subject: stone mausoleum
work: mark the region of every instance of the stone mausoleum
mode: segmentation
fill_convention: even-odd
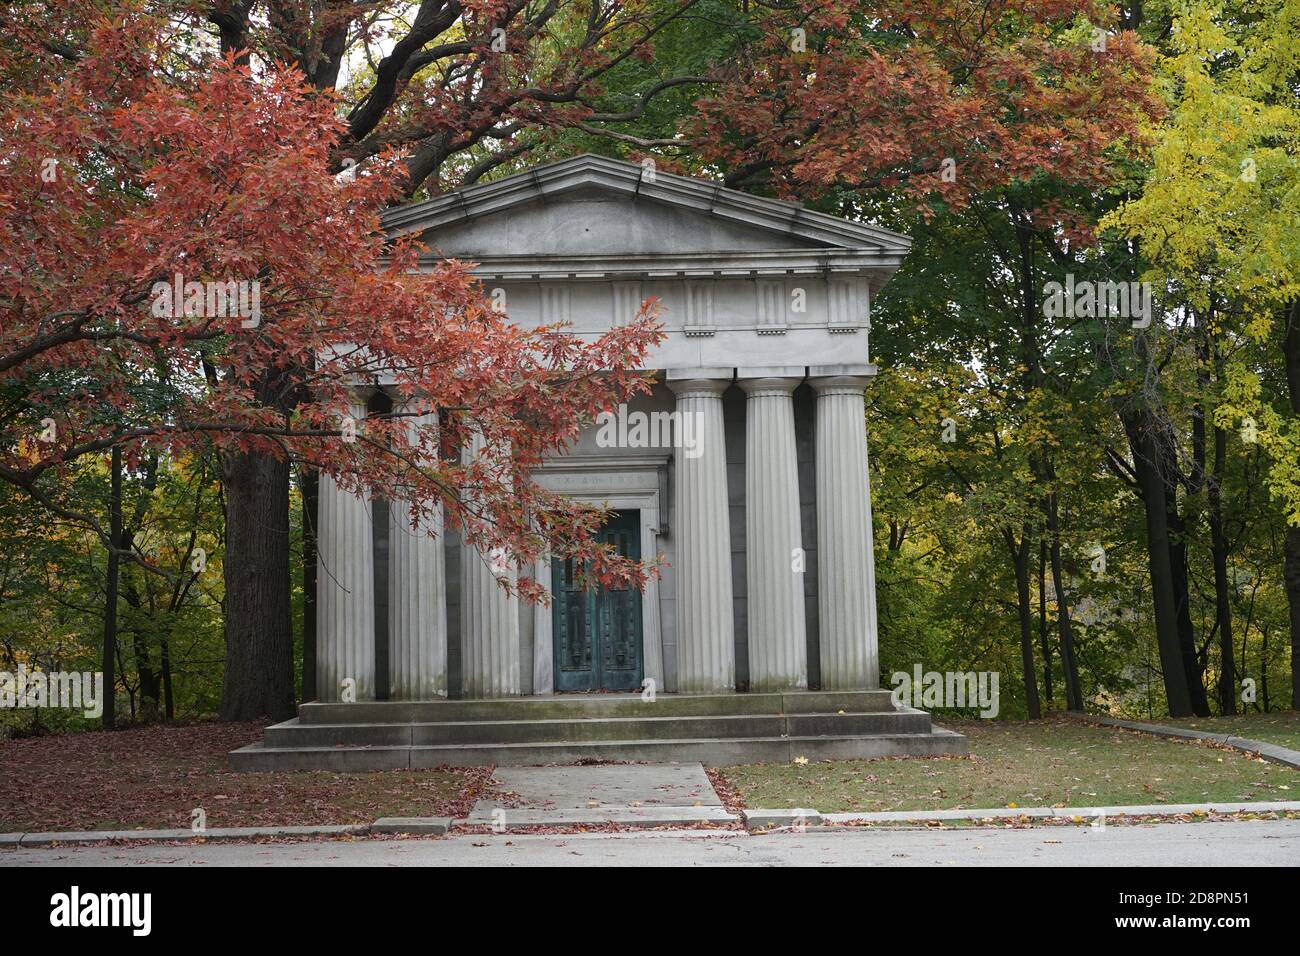
[[[343,493],[325,481],[320,493],[316,701],[302,705],[299,718],[268,729],[265,741],[231,755],[236,768],[373,767],[565,762],[583,759],[697,759],[715,763],[825,756],[964,752],[964,738],[931,726],[928,714],[894,703],[880,684],[864,390],[871,388],[870,319],[872,300],[906,256],[910,241],[898,233],[631,163],[584,155],[389,211],[384,222],[391,234],[419,234],[431,264],[442,256],[474,261],[486,288],[504,296],[512,322],[569,324],[576,335],[593,336],[631,319],[647,297],[657,297],[666,338],[653,354],[654,389],[591,426],[567,453],[547,462],[535,478],[548,488],[613,509],[601,535],[631,557],[663,556],[665,568],[644,590],[581,590],[565,563],[535,569],[555,597],[550,607],[513,601],[498,587],[490,558],[464,546],[451,529],[435,538],[407,526],[405,509]]]

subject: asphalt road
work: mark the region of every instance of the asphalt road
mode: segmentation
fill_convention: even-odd
[[[784,832],[753,836],[740,832],[661,831],[619,834],[460,836],[432,839],[325,841],[274,844],[136,845],[0,850],[0,866],[247,865],[257,866],[550,865],[659,865],[750,866],[811,865],[932,866],[965,865],[1108,866],[1204,866],[1209,865],[1300,866],[1300,820],[1110,826],[1101,831],[1086,827],[1036,827],[1021,829],[887,829]]]

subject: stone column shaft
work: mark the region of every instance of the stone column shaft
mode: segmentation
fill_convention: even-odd
[[[375,695],[375,622],[373,524],[370,498],[343,491],[329,475],[322,473],[319,482],[317,602],[317,698],[322,701],[341,701],[344,680],[354,680],[355,700],[373,700]],[[351,413],[359,428],[365,417],[365,405],[354,405]]]
[[[749,674],[752,691],[807,689],[807,655],[797,461],[792,393],[803,377],[746,378],[739,383],[746,392],[746,514]]]
[[[411,521],[408,501],[397,500],[390,503],[389,568],[388,579],[390,696],[397,700],[421,700],[447,696],[447,638],[445,573],[442,534],[442,507],[439,503],[432,514],[422,517],[415,526]],[[436,416],[426,414],[409,418],[409,430],[414,442],[421,429],[428,429],[436,423]],[[412,407],[399,405],[395,411],[409,411]]]
[[[693,448],[679,447],[675,453],[675,509],[678,659],[678,691],[689,694],[730,693],[735,689],[734,623],[724,425],[721,396],[731,378],[686,378],[671,380],[668,384],[676,394],[680,425],[696,440]]]
[[[461,559],[461,627],[464,695],[469,698],[493,698],[518,696],[522,693],[519,612],[517,599],[508,596],[498,582],[498,575],[509,575],[513,581],[517,573],[502,555],[487,555],[471,545],[463,544]],[[484,453],[485,444],[481,435],[476,434],[465,452],[470,457]]]
[[[819,571],[819,636],[822,688],[828,690],[873,689],[879,687],[879,673],[872,522],[865,423],[864,390],[869,378],[858,375],[832,375],[810,379],[816,392],[815,445],[818,533],[817,560]]]

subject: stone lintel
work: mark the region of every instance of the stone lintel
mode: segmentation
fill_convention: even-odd
[[[879,368],[874,363],[860,364],[816,365],[808,367],[809,380],[839,378],[874,378]]]
[[[735,369],[731,367],[696,367],[692,368],[672,368],[666,369],[666,381],[670,384],[675,381],[710,379],[721,379],[730,383],[735,376]]]
[[[776,378],[794,378],[802,381],[806,374],[807,368],[801,365],[794,366],[789,365],[762,367],[753,366],[739,367],[735,371],[739,384],[743,385],[744,380],[749,379]]]

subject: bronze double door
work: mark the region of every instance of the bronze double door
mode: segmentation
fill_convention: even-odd
[[[642,593],[633,587],[607,589],[597,585],[584,588],[578,578],[579,567],[571,560],[552,562],[552,611],[555,687],[556,691],[623,691],[640,689],[643,675]],[[634,559],[640,559],[640,528],[639,511],[613,512],[598,534],[599,540],[612,544],[619,554]]]

